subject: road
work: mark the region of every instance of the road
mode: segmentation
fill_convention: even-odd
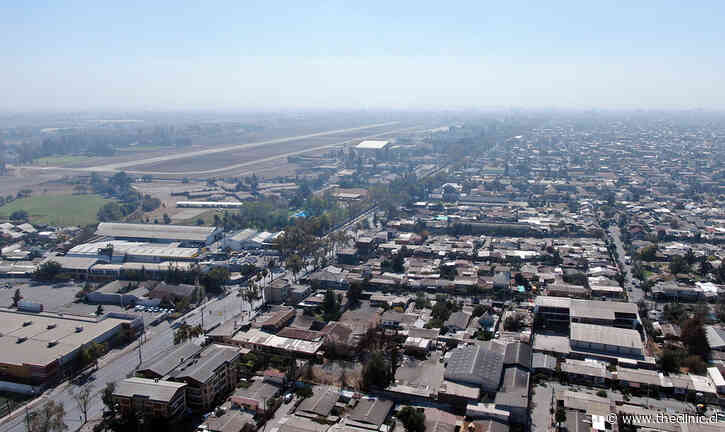
[[[88,412],[88,418],[97,418],[101,416],[104,407],[101,400],[100,394],[108,382],[115,382],[132,374],[139,363],[139,342],[134,342],[122,350],[114,350],[99,360],[99,366],[98,371],[94,373],[92,390],[95,394],[91,401]],[[249,304],[244,302],[233,293],[223,298],[209,300],[204,306],[204,327],[208,329],[216,324],[231,319],[237,315],[250,309]],[[38,407],[46,399],[63,403],[66,412],[65,421],[70,431],[78,429],[81,425],[81,412],[71,393],[78,390],[77,386],[65,383],[44,393],[44,398],[37,399],[28,405],[31,410]],[[168,322],[163,322],[157,326],[147,328],[144,337],[145,342],[141,346],[141,357],[145,360],[150,358],[156,354],[169,350],[173,345],[173,330]],[[3,419],[0,425],[0,432],[25,432],[24,410]],[[181,318],[191,325],[201,324],[201,306]]]
[[[609,233],[617,251],[619,258],[619,265],[621,270],[625,276],[625,280],[624,287],[628,294],[629,301],[633,303],[637,303],[645,298],[645,294],[639,286],[635,286],[632,281],[632,277],[631,266],[624,261],[626,254],[623,244],[621,240],[619,227],[613,224],[609,228]]]
[[[554,386],[548,383],[545,385],[541,385],[535,386],[532,390],[531,403],[532,407],[529,413],[530,430],[533,432],[547,432],[552,429],[551,422],[552,417],[550,410],[552,403]]]

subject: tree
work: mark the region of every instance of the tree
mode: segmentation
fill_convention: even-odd
[[[660,360],[661,369],[668,373],[675,373],[679,372],[683,355],[682,351],[674,349],[667,348],[663,350]]]
[[[287,267],[291,270],[296,282],[297,278],[297,274],[299,274],[303,267],[304,263],[301,257],[297,253],[289,256],[286,262]]]
[[[101,344],[94,342],[92,342],[81,350],[81,361],[84,366],[96,363],[98,358],[102,356],[106,351],[107,348],[105,344]]]
[[[323,301],[322,308],[324,312],[324,317],[326,321],[335,321],[339,318],[340,312],[340,305],[336,294],[332,289],[328,289],[325,294]]]
[[[567,417],[565,408],[563,407],[559,407],[556,409],[555,416],[555,420],[558,426],[561,427],[561,424],[565,422]]]
[[[301,399],[305,399],[311,397],[313,394],[312,388],[309,386],[301,386],[303,387],[298,387],[295,392],[297,396]]]
[[[88,420],[88,411],[92,396],[91,390],[93,386],[90,384],[86,384],[80,388],[80,390],[71,393],[73,398],[76,402],[84,418],[84,425]]]
[[[374,387],[379,388],[386,388],[390,382],[391,378],[389,374],[389,368],[382,352],[376,350],[372,355],[369,361],[363,367],[362,381],[363,387],[366,390],[370,389]]]
[[[203,334],[203,330],[201,325],[193,326],[185,323],[180,325],[177,329],[174,334],[174,344],[178,345],[192,338],[197,337]]]
[[[478,304],[473,310],[473,317],[480,317],[484,315],[487,311],[487,310],[486,306]]]
[[[671,274],[688,273],[690,270],[689,265],[685,258],[677,255],[672,257],[672,260],[669,265],[669,270]]]
[[[34,279],[47,282],[52,281],[58,276],[62,268],[58,262],[50,260],[43,263],[37,268],[33,275]]]
[[[522,325],[522,321],[521,317],[517,314],[511,314],[504,320],[504,330],[508,331],[517,332],[521,329]]]
[[[355,281],[350,284],[348,292],[348,297],[350,304],[358,304],[360,300],[362,293],[362,283]]]
[[[425,308],[428,304],[428,300],[423,292],[419,291],[416,295],[415,304],[416,309],[421,309]]]
[[[219,294],[223,291],[223,287],[229,279],[230,273],[226,267],[215,267],[201,277],[200,281],[208,293],[215,294]]]
[[[16,289],[12,298],[13,302],[12,306],[16,308],[18,304],[21,299],[23,298],[21,294],[19,289]]]
[[[68,429],[67,425],[64,423],[65,411],[64,407],[62,403],[57,403],[53,400],[49,400],[38,410],[30,412],[26,415],[26,424],[28,432],[62,432]]]
[[[116,202],[109,202],[100,208],[97,213],[97,217],[99,221],[103,222],[116,221],[120,220],[123,216],[123,212],[120,205]]]
[[[106,386],[103,390],[101,395],[101,399],[103,403],[106,407],[109,412],[115,412],[115,406],[113,400],[113,394],[115,391],[116,386],[115,382],[107,382]]]
[[[10,216],[10,219],[14,221],[24,221],[28,220],[28,215],[27,211],[23,210],[17,210],[13,212],[12,212]]]
[[[436,304],[433,306],[431,316],[435,321],[445,322],[450,316],[452,312],[453,306],[449,301],[436,299]]]
[[[392,270],[396,273],[402,273],[405,271],[404,268],[404,261],[403,252],[401,249],[401,251],[393,256],[392,263]]]
[[[397,416],[400,420],[405,428],[406,432],[425,432],[425,414],[417,409],[409,406],[406,406],[400,410]]]
[[[682,362],[682,366],[686,367],[690,373],[701,375],[705,374],[707,369],[707,365],[704,361],[703,358],[697,355],[690,355],[685,358]]]
[[[681,328],[681,338],[687,347],[690,354],[699,356],[704,358],[710,353],[710,347],[706,335],[701,317],[696,316],[684,322]]]

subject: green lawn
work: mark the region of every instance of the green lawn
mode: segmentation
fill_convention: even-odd
[[[28,214],[32,223],[48,224],[66,226],[82,226],[98,222],[96,216],[100,207],[110,201],[97,195],[41,195],[17,200],[0,207],[0,219],[8,219],[13,212],[19,210],[25,210]]]

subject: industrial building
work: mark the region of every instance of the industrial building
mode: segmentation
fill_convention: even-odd
[[[359,151],[377,151],[384,150],[388,149],[390,145],[390,141],[386,140],[364,140],[354,147]]]
[[[57,379],[68,374],[74,369],[74,362],[83,348],[92,342],[103,343],[112,340],[115,336],[123,334],[131,338],[136,336],[143,328],[143,320],[139,317],[116,314],[108,314],[98,321],[94,318],[46,313],[32,314],[1,310],[0,315],[0,343],[4,347],[0,352],[0,379],[15,382],[32,385],[49,385]]]
[[[224,238],[223,243],[224,247],[228,247],[233,250],[238,250],[259,249],[271,247],[274,245],[274,241],[282,234],[282,231],[274,233],[263,231],[259,231],[249,228],[247,228]]]
[[[237,202],[215,201],[176,201],[176,206],[180,208],[220,208],[224,209],[233,208],[238,209],[242,207],[245,203]]]
[[[124,262],[157,263],[169,261],[184,262],[184,261],[193,262],[198,261],[199,249],[194,247],[179,247],[174,244],[163,245],[151,243],[116,240],[111,241],[86,243],[74,247],[67,252],[66,256],[73,257],[95,258],[102,262],[114,264],[119,264]]]
[[[584,351],[624,357],[644,358],[644,346],[641,340],[640,334],[635,330],[629,329],[618,329],[613,332],[611,327],[591,324],[572,323],[571,328],[570,341],[572,349],[579,351]]]
[[[451,356],[447,363],[444,377],[446,380],[467,385],[479,387],[485,392],[492,393],[497,391],[501,380],[504,362],[504,354],[487,348],[486,346],[477,344],[470,345],[457,348],[451,352]]]
[[[181,243],[187,245],[208,245],[219,239],[222,232],[220,228],[214,227],[187,226],[175,225],[147,224],[119,223],[103,222],[98,225],[96,235],[134,242],[163,243]]]

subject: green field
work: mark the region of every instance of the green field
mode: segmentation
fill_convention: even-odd
[[[82,226],[98,222],[96,216],[100,207],[110,201],[97,195],[42,195],[17,200],[0,207],[0,219],[8,219],[13,212],[19,210],[24,210],[28,213],[31,223],[48,224],[66,226]]]

